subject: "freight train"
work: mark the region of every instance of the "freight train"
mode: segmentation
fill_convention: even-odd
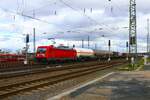
[[[21,62],[22,61],[23,62],[25,58],[25,56],[24,55],[12,54],[0,54],[0,63],[4,63],[15,62]]]
[[[112,52],[111,50],[111,52],[100,50],[87,49],[83,48],[70,48],[66,46],[60,46],[56,47],[52,45],[48,46],[39,46],[37,49],[36,55],[36,59],[38,62],[42,62],[44,61],[48,62],[59,61],[76,60],[86,60],[93,59],[108,58],[109,54],[112,58],[112,56],[117,56],[118,53],[116,52]]]

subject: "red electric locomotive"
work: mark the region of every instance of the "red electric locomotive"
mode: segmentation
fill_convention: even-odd
[[[113,58],[114,57],[116,56],[117,58],[118,53],[113,53],[111,50],[111,52],[103,50],[95,50],[83,48],[70,48],[66,46],[63,46],[55,47],[52,45],[48,46],[39,46],[37,49],[36,57],[37,61],[43,62],[46,61],[44,62],[51,61],[59,61],[74,60],[81,60],[79,61],[87,60],[98,59],[102,59],[106,58],[106,60],[109,56],[110,54]]]
[[[55,61],[70,60],[75,60],[76,58],[76,52],[73,48],[69,48],[65,46],[53,47],[55,46],[51,45],[49,46],[39,46],[37,49],[36,57],[37,61]]]

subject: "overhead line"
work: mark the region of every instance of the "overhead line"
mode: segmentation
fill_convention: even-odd
[[[27,15],[22,13],[10,11],[10,10],[2,8],[0,8],[1,9],[6,12],[12,13],[17,15],[21,16],[35,20],[39,21],[40,22],[46,23],[47,24],[59,26],[58,24],[48,22],[48,21],[37,18]],[[64,25],[62,25],[68,27],[70,26]]]
[[[85,13],[79,12],[79,10],[76,9],[65,2],[63,0],[58,0],[66,6],[72,9],[73,10],[85,16],[91,21],[101,26],[102,25],[102,23],[97,22],[97,21],[92,18],[84,13]],[[106,28],[107,28],[107,30],[113,32],[110,28],[108,28],[108,25],[105,25]],[[104,24],[103,24],[104,25]],[[106,26],[107,26],[107,27]]]
[[[54,4],[55,2],[51,3],[48,4],[35,9],[26,11],[24,12],[29,12],[36,11],[37,13],[37,10],[42,10],[40,9],[45,8],[49,6]],[[57,0],[55,0],[55,1],[56,1]]]

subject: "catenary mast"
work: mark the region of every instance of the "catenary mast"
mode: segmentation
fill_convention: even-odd
[[[137,41],[136,26],[136,0],[130,0],[129,13],[129,51],[132,61],[136,62],[134,61],[136,61],[137,51]]]

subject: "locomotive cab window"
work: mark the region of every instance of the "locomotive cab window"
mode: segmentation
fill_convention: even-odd
[[[39,53],[45,53],[46,52],[46,48],[38,48],[37,51]]]

